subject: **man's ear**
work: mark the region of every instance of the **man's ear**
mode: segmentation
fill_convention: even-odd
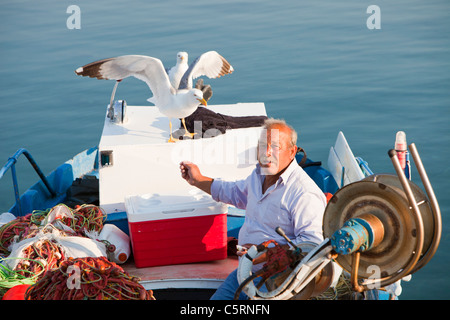
[[[297,153],[298,148],[295,144],[291,149],[291,152],[290,157],[292,161],[295,157]]]

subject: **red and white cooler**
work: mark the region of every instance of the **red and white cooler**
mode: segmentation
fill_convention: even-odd
[[[214,200],[206,193],[197,190],[193,190],[186,196],[150,194],[125,197],[125,204],[135,265],[141,267],[178,264],[227,259],[227,206]]]

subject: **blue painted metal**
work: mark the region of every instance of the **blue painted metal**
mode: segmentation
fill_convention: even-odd
[[[31,213],[34,210],[44,210],[52,207],[64,201],[66,197],[66,192],[76,178],[81,177],[86,174],[97,175],[96,171],[98,167],[97,161],[98,151],[95,146],[78,154],[72,159],[59,166],[46,177],[46,181],[56,195],[54,196],[49,193],[45,184],[42,180],[32,186],[20,196],[20,202],[16,198],[16,203],[8,211],[17,216],[23,214]],[[1,169],[0,178],[6,170]]]
[[[363,246],[368,239],[368,234],[366,229],[360,224],[356,224],[354,225],[346,223],[343,227],[334,233],[331,239],[331,243],[335,251],[339,254],[344,255],[349,254],[358,250],[362,246]]]
[[[373,173],[371,169],[369,167],[367,162],[360,157],[355,157],[355,159],[360,167],[365,176],[369,176],[374,174]]]
[[[14,155],[8,159],[7,163],[4,165],[0,171],[0,180],[4,175],[8,169],[11,169],[12,176],[15,196],[17,209],[19,215],[24,215],[20,201],[20,195],[18,185],[16,172],[15,165],[19,157],[23,154],[28,160],[36,172],[39,176],[46,187],[51,196],[54,197],[57,195],[50,185],[47,179],[29,152],[25,149],[21,147]]]
[[[345,255],[350,254],[356,251],[365,251],[371,248],[373,244],[374,240],[374,234],[372,228],[368,222],[363,219],[359,218],[354,218],[347,221],[346,222],[343,227],[335,232],[330,240],[334,250],[339,254]]]

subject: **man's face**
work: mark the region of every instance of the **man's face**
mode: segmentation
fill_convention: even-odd
[[[261,173],[264,175],[274,175],[285,169],[290,163],[295,155],[296,147],[291,145],[288,130],[283,127],[275,127],[267,130],[263,130],[258,145],[258,160],[261,167]]]

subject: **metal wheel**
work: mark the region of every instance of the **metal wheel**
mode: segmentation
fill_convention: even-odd
[[[393,277],[407,265],[414,255],[417,246],[416,231],[416,224],[406,196],[397,177],[390,175],[376,175],[348,185],[338,191],[331,199],[325,211],[323,229],[325,237],[331,237],[334,232],[342,227],[347,220],[369,213],[375,215],[384,225],[384,237],[379,245],[367,251],[361,252],[358,273],[358,278],[373,278],[378,276],[384,279],[386,285],[386,278]],[[425,235],[421,256],[425,253],[432,243],[434,229],[433,216],[429,202],[427,198],[420,188],[413,183],[409,182],[415,198],[419,206],[423,222]],[[337,259],[338,264],[347,271],[351,271],[352,255],[339,255]],[[414,267],[413,272],[417,271],[422,265],[419,261]]]

